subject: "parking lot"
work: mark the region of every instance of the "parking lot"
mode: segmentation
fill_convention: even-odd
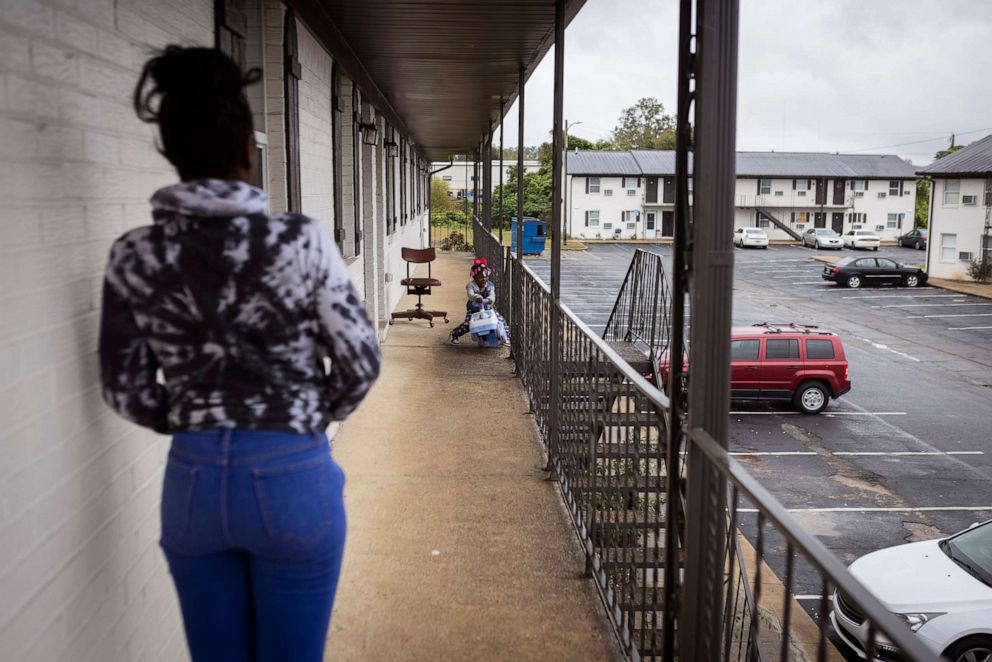
[[[803,416],[784,405],[733,405],[730,444],[738,458],[803,524],[846,562],[883,547],[949,534],[992,517],[992,345],[992,301],[929,287],[911,289],[891,286],[850,290],[820,279],[823,263],[812,259],[817,251],[797,246],[773,246],[765,250],[735,249],[734,324],[745,325],[765,321],[816,325],[839,333],[845,346],[853,389],[818,416]],[[604,326],[635,248],[661,253],[670,269],[671,246],[654,245],[605,244],[562,254],[562,299],[598,332]],[[885,256],[910,265],[923,262],[923,252],[885,246],[876,253],[841,251],[842,256],[855,254]],[[814,610],[821,590],[810,572],[800,572],[797,593],[807,609]],[[527,261],[543,279],[549,276],[547,256]]]

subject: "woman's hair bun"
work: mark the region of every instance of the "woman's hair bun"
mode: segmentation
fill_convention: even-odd
[[[158,118],[158,109],[153,107],[154,101],[167,97],[182,97],[192,100],[241,96],[245,87],[260,80],[261,72],[256,68],[243,73],[233,60],[217,49],[198,47],[185,47],[170,45],[153,57],[146,63],[135,90],[134,105],[139,118],[147,122],[155,122]]]

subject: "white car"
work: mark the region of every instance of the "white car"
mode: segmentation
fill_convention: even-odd
[[[836,249],[840,250],[843,246],[842,238],[832,229],[828,228],[811,228],[802,234],[802,241],[804,246],[810,246],[816,249],[825,248]]]
[[[900,545],[865,555],[851,564],[850,571],[867,589],[895,614],[924,642],[936,653],[953,662],[989,662],[992,658],[992,519],[948,538]],[[865,660],[869,625],[857,607],[835,591],[830,616],[835,632]],[[884,660],[900,659],[898,650],[883,638],[877,638],[876,648]]]
[[[863,248],[877,251],[880,245],[880,238],[875,232],[868,230],[851,230],[843,235],[843,246],[853,248]]]
[[[747,228],[738,228],[734,233],[734,244],[742,248],[750,246],[753,247],[759,247],[767,249],[769,242],[767,235],[763,229],[752,227]]]

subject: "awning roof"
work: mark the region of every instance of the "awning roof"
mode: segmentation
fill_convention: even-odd
[[[470,151],[500,118],[500,99],[504,98],[506,110],[516,98],[519,66],[523,63],[528,78],[554,42],[554,0],[290,0],[290,4],[320,39],[352,80],[356,81],[366,98],[385,114],[391,123],[412,139],[432,160],[447,159],[451,154]],[[576,14],[586,0],[567,0],[566,23]]]

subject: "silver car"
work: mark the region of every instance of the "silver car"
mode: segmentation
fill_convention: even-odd
[[[825,248],[841,250],[844,246],[841,238],[833,229],[827,228],[810,228],[803,233],[802,238],[802,242],[804,246],[810,246],[816,249]]]

